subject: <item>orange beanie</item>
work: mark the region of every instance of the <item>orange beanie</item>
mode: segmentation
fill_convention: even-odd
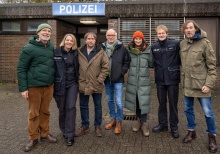
[[[141,31],[137,31],[135,32],[134,33],[132,38],[133,40],[137,37],[139,37],[143,39],[144,41],[144,36],[142,32]]]

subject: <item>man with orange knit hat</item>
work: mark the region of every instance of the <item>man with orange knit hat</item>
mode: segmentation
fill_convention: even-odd
[[[168,129],[167,103],[167,98],[168,96],[169,104],[169,121],[170,125],[171,133],[174,138],[178,138],[179,137],[178,126],[178,109],[177,109],[179,89],[180,75],[180,59],[179,52],[180,48],[179,45],[179,41],[177,40],[167,38],[168,34],[168,28],[164,25],[160,25],[156,28],[156,32],[158,39],[158,41],[153,44],[151,48],[153,54],[155,71],[155,80],[157,87],[157,95],[159,103],[158,116],[158,120],[159,124],[153,128],[153,132],[158,133],[158,132],[167,131]]]

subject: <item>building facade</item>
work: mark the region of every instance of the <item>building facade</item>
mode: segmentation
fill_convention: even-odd
[[[190,19],[195,20],[208,35],[208,39],[212,42],[213,47],[216,52],[218,76],[217,78],[216,87],[220,87],[220,8],[220,4],[219,0],[190,0],[188,3],[187,0],[150,0],[144,1],[138,0],[134,1],[98,1],[105,4],[105,14],[101,16],[91,16],[90,14],[82,15],[64,15],[58,16],[53,15],[53,3],[37,3],[15,4],[1,4],[0,7],[0,57],[0,81],[17,81],[16,69],[19,56],[23,46],[28,43],[28,38],[36,33],[36,29],[39,24],[45,22],[51,25],[53,29],[52,32],[51,41],[54,43],[55,47],[59,46],[60,41],[66,33],[73,33],[76,37],[78,41],[78,47],[84,44],[83,36],[86,32],[91,31],[96,33],[98,37],[98,43],[101,43],[105,41],[105,32],[110,28],[114,28],[118,33],[118,38],[126,45],[131,40],[133,32],[137,30],[143,31],[145,38],[150,45],[156,41],[156,36],[155,29],[158,25],[163,24],[169,28],[169,37],[181,40],[185,37],[181,32],[181,27],[185,20]],[[95,2],[88,2],[83,5],[95,5]],[[94,23],[82,23],[82,21],[94,21]],[[68,3],[72,8],[75,3]]]

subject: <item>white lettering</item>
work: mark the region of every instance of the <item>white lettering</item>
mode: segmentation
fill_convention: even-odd
[[[69,14],[72,12],[72,7],[69,5],[67,5],[66,8],[66,13]]]
[[[97,5],[95,5],[95,13],[97,13]]]
[[[76,7],[77,6],[73,5],[73,13],[77,13],[76,14],[80,12],[77,12]]]
[[[69,14],[93,14],[98,13],[97,9],[97,5],[84,5],[86,4],[80,5],[75,5],[69,4],[71,5],[60,5],[60,6],[59,10],[60,14],[66,14],[64,13]]]
[[[83,9],[81,13],[87,13],[86,8],[87,10],[87,5],[82,5]]]
[[[94,5],[88,5],[88,13],[94,13]]]
[[[64,5],[60,5],[60,13],[61,15],[63,10],[64,11],[65,10],[65,6]]]

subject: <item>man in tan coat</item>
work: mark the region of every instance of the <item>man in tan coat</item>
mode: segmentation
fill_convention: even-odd
[[[216,135],[216,130],[215,119],[212,107],[211,94],[211,90],[214,86],[215,81],[216,77],[216,59],[215,54],[210,41],[206,39],[207,35],[203,30],[199,28],[199,25],[192,20],[187,20],[183,25],[182,31],[185,33],[186,38],[181,42],[180,47],[180,52],[182,67],[181,78],[181,82],[183,90],[185,107],[184,111],[187,118],[188,123],[187,128],[188,126],[188,133],[183,140],[184,143],[188,143],[192,141],[192,140],[196,138],[196,134],[195,130],[196,126],[194,111],[194,98],[197,98],[204,112],[206,120],[207,130],[209,141],[209,152],[217,152]]]
[[[102,136],[102,132],[100,127],[102,122],[102,94],[104,85],[104,81],[109,72],[109,61],[108,57],[106,53],[100,46],[96,44],[96,38],[97,38],[96,34],[92,32],[87,32],[84,37],[85,41],[86,44],[80,48],[79,49],[78,57],[79,61],[79,86],[80,110],[82,122],[81,121],[81,126],[77,132],[76,131],[75,136],[80,136],[84,134],[89,131],[89,109],[88,105],[89,101],[89,96],[92,95],[94,103],[95,111],[95,118],[94,123],[96,136]]]

